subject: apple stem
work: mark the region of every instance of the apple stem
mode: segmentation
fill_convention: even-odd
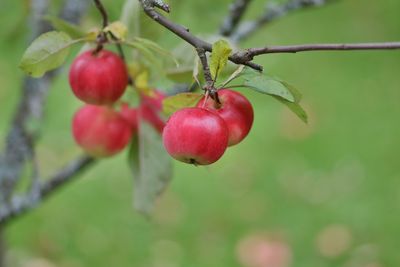
[[[214,107],[217,109],[221,108],[222,104],[220,101],[218,94],[216,90],[210,90],[209,92],[210,96],[214,101]]]
[[[103,28],[107,27],[108,25],[108,16],[107,12],[104,7],[101,1],[102,0],[94,0],[94,2],[102,17],[103,21]]]
[[[97,55],[103,48],[103,46],[108,40],[107,36],[106,36],[105,32],[100,32],[96,39],[97,45],[96,49],[94,50],[93,55]]]
[[[94,0],[96,7],[100,13],[102,17],[103,21],[102,25],[103,29],[107,27],[108,25],[108,16],[107,12],[102,3],[101,0]],[[96,39],[97,45],[96,49],[94,50],[93,55],[97,55],[103,48],[104,42],[105,44],[108,40],[108,39],[105,32],[103,31],[101,31],[97,37]]]

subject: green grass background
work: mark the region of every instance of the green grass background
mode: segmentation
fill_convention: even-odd
[[[85,266],[152,267],[160,266],[207,267],[240,266],[236,251],[238,242],[247,235],[260,231],[281,235],[291,248],[293,255],[291,266],[300,267],[321,266],[379,266],[392,267],[400,265],[400,128],[400,51],[363,52],[319,52],[282,55],[267,55],[256,59],[268,73],[279,76],[300,89],[310,116],[310,125],[304,125],[272,98],[243,90],[255,106],[255,122],[251,133],[243,143],[230,149],[218,163],[205,168],[176,163],[173,182],[160,199],[153,219],[148,221],[132,209],[132,180],[124,154],[102,162],[60,191],[32,212],[11,224],[6,231],[10,257],[16,266],[25,266],[34,259],[45,259],[56,266],[81,267]],[[355,42],[400,40],[400,2],[396,0],[343,0],[328,6],[292,14],[273,23],[243,43],[243,47],[316,42]],[[12,113],[18,100],[23,74],[17,67],[28,40],[23,1],[1,1],[0,6],[1,14],[0,41],[0,137],[4,139]],[[49,174],[79,152],[70,136],[70,120],[79,103],[68,89],[66,67],[51,89],[49,100],[45,108],[47,112],[38,151],[43,175]],[[226,12],[229,1],[225,0],[172,1],[172,19],[188,26],[195,34],[214,32]],[[316,244],[317,236],[330,225],[341,225],[351,233],[351,245],[339,257],[324,257]],[[118,17],[122,2],[104,1],[113,19]],[[259,14],[265,1],[255,0],[246,18]],[[166,32],[163,40],[167,47],[176,44],[176,38]],[[98,16],[93,7],[87,24],[97,22]]]

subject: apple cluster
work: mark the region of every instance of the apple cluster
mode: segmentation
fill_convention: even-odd
[[[77,144],[90,155],[97,157],[106,157],[114,155],[121,151],[127,146],[138,131],[139,116],[155,128],[162,136],[165,148],[170,155],[177,160],[196,165],[207,165],[215,162],[222,157],[227,147],[235,145],[242,141],[250,131],[253,121],[253,109],[251,104],[241,93],[228,89],[222,89],[218,90],[219,101],[204,96],[195,107],[181,109],[174,113],[166,123],[159,115],[162,108],[162,102],[166,95],[154,89],[151,94],[139,93],[141,101],[139,107],[132,107],[125,103],[118,102],[125,91],[128,84],[129,76],[124,62],[117,54],[104,49],[100,51],[89,50],[79,55],[72,63],[69,74],[69,80],[72,90],[76,97],[86,103],[74,115],[72,123],[72,133]]]
[[[78,110],[73,117],[72,128],[73,137],[78,145],[89,154],[95,157],[106,157],[114,155],[123,150],[137,133],[138,129],[138,114],[140,113],[141,118],[149,122],[161,134],[164,127],[165,123],[159,115],[161,108],[163,99],[165,95],[158,91],[154,91],[153,95],[149,95],[141,94],[141,104],[137,107],[131,107],[126,103],[119,103],[117,102],[125,92],[129,78],[125,63],[118,55],[110,51],[104,49],[97,52],[93,50],[86,51],[78,56],[72,63],[69,74],[69,81],[73,92],[77,98],[85,102],[85,105]]]
[[[174,158],[183,162],[198,165],[206,165],[214,163],[221,158],[228,146],[232,146],[237,144],[245,138],[251,129],[254,117],[253,109],[251,103],[241,93],[228,89],[219,89],[218,94],[220,104],[211,98],[204,97],[197,103],[196,107],[190,108],[184,108],[174,113],[167,122],[163,132],[163,143],[168,153]]]

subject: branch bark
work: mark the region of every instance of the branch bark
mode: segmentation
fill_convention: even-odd
[[[366,50],[395,50],[400,49],[400,42],[379,42],[377,43],[365,43],[343,44],[305,44],[299,45],[277,46],[270,46],[259,48],[250,48],[244,51],[239,56],[242,58],[247,58],[247,60],[252,60],[256,56],[275,53],[296,53],[300,52],[323,51],[348,51],[355,50],[359,51]]]
[[[102,21],[103,28],[107,27],[108,25],[108,15],[101,1],[99,0],[94,0],[94,2],[102,17],[103,23]]]
[[[15,113],[11,128],[6,138],[6,145],[4,153],[0,158],[0,204],[8,202],[21,175],[21,172],[27,161],[32,163],[34,155],[33,143],[38,134],[37,129],[31,129],[30,125],[40,122],[42,115],[43,102],[47,94],[50,82],[55,72],[46,74],[42,79],[25,78],[22,88],[22,96]],[[32,1],[33,14],[29,21],[32,28],[32,39],[38,35],[49,30],[50,26],[40,18],[47,12],[48,2],[45,0]]]

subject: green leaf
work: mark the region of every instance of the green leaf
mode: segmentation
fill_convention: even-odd
[[[50,31],[41,35],[36,39],[32,43],[25,52],[21,60],[19,67],[26,73],[31,76],[36,77],[40,77],[46,72],[54,69],[62,65],[68,55],[70,46],[83,40],[84,39],[72,40],[66,33],[54,31]]]
[[[198,93],[180,93],[173,96],[168,97],[163,100],[163,111],[165,114],[170,115],[179,110],[186,107],[192,107],[196,105],[203,96],[202,94]]]
[[[164,148],[160,134],[150,125],[145,120],[140,120],[139,133],[138,139],[132,143],[131,148],[129,161],[134,177],[134,208],[146,215],[150,215],[154,207],[154,203],[156,199],[169,183],[172,176],[172,164],[170,156],[167,153]]]
[[[148,39],[136,37],[133,41],[141,44],[147,48],[151,50],[168,59],[173,61],[177,67],[179,66],[179,62],[177,60],[171,52],[161,47],[161,46],[154,42]]]
[[[292,102],[296,102],[295,96],[292,94],[291,90],[287,87],[285,83],[281,82],[280,80],[270,76],[262,73],[256,74],[251,74],[243,76],[244,80],[243,85],[247,87],[262,93],[275,96],[278,96],[288,101]]]
[[[235,87],[247,87],[261,93],[273,96],[277,100],[285,105],[300,118],[303,122],[307,123],[308,119],[306,112],[299,104],[302,96],[300,92],[292,85],[278,78],[270,76],[260,72],[251,69],[247,67],[241,68],[240,67],[223,83],[222,87],[228,84],[232,81],[238,78],[243,78],[243,84],[232,86]]]
[[[44,19],[50,22],[50,23],[56,30],[61,31],[66,33],[73,38],[76,39],[86,36],[86,32],[85,32],[78,26],[55,16],[49,15],[47,15],[43,17]]]
[[[308,117],[306,111],[301,107],[299,103],[293,102],[288,101],[280,97],[276,96],[273,97],[285,105],[296,115],[305,123],[309,122],[308,121]]]
[[[211,58],[210,69],[213,79],[216,79],[221,71],[223,70],[227,63],[229,57],[232,51],[232,49],[229,44],[226,40],[221,39],[213,44],[212,49]]]
[[[290,92],[293,96],[294,97],[294,101],[295,103],[299,103],[301,101],[302,97],[302,95],[298,89],[292,85],[284,81],[280,80],[279,80]]]

